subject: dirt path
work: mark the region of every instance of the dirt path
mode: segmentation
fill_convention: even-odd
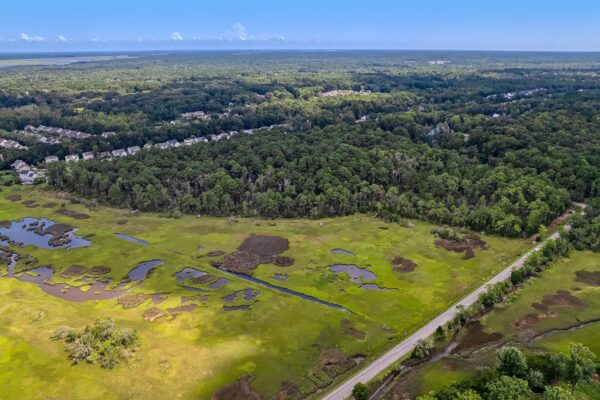
[[[322,400],[344,400],[350,397],[353,389],[354,385],[360,382],[365,383],[370,381],[387,368],[412,351],[417,342],[422,339],[426,339],[433,335],[438,326],[446,324],[454,318],[458,312],[457,307],[461,306],[468,307],[476,303],[480,295],[485,292],[487,286],[509,279],[513,269],[518,269],[522,268],[526,259],[534,252],[540,250],[547,241],[555,240],[561,235],[558,231],[549,237],[543,242],[539,244],[501,272],[447,310],[428,323],[409,337],[375,360],[369,365],[351,377],[327,394],[322,397]],[[566,229],[571,228],[567,225]]]

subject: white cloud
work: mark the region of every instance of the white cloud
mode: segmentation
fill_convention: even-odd
[[[59,35],[58,38],[59,41],[62,42],[67,42],[67,40],[65,36],[61,35]]]
[[[235,39],[236,39],[244,41],[248,39],[247,31],[245,26],[241,23],[237,21],[232,27],[233,34]]]
[[[101,42],[103,40],[99,39],[101,38],[95,37],[91,39],[91,41],[97,43],[97,42]]]
[[[179,32],[175,31],[177,32],[173,32],[171,36],[171,40],[176,41],[182,41],[183,39],[182,35]]]
[[[29,35],[25,33],[21,33],[20,36],[21,40],[28,42],[44,42],[46,39],[44,37],[36,35],[32,36],[29,36]]]

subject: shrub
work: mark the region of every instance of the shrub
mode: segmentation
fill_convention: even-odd
[[[64,341],[68,354],[68,358],[76,364],[83,361],[93,364],[99,363],[102,368],[114,368],[121,362],[127,359],[129,354],[136,351],[139,338],[136,330],[125,328],[118,328],[113,319],[106,318],[96,320],[93,324],[87,326],[81,330],[77,330],[64,326],[57,328],[51,335],[51,339]]]

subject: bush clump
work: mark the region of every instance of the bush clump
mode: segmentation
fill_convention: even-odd
[[[84,361],[93,364],[99,364],[101,367],[110,369],[115,367],[123,361],[128,360],[132,354],[136,352],[138,347],[139,337],[136,330],[128,328],[121,328],[117,327],[115,321],[110,318],[102,318],[96,320],[93,324],[89,325],[82,329],[78,330],[65,326],[61,326],[54,331],[51,336],[52,339],[64,341],[68,353],[68,357],[75,364]]]

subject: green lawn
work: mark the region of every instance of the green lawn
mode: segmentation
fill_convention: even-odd
[[[134,214],[129,211],[101,207],[93,211],[77,204],[66,204],[67,209],[88,214],[91,218],[80,220],[57,214],[55,208],[28,208],[21,202],[8,201],[7,195],[20,194],[23,200],[36,200],[38,204],[64,201],[38,189],[11,187],[0,192],[0,221],[15,220],[26,217],[44,217],[76,226],[78,235],[90,236],[93,246],[77,249],[40,249],[29,246],[12,250],[36,258],[37,262],[26,266],[26,257],[16,266],[19,271],[42,265],[52,265],[55,271],[54,282],[69,281],[57,275],[72,264],[110,266],[109,276],[118,281],[140,262],[159,258],[165,262],[131,293],[168,293],[166,302],[156,306],[163,310],[181,305],[181,297],[197,295],[180,287],[173,274],[187,265],[230,280],[226,286],[207,292],[208,300],[193,311],[149,323],[142,318],[142,313],[153,305],[149,300],[136,308],[124,309],[114,300],[73,303],[45,294],[35,285],[6,278],[0,280],[0,385],[6,398],[176,398],[207,399],[220,387],[247,374],[255,376],[251,386],[267,398],[279,391],[283,381],[307,392],[315,389],[315,377],[308,381],[306,374],[320,365],[326,352],[335,349],[348,356],[363,354],[375,357],[503,268],[532,245],[526,241],[482,236],[492,248],[475,251],[475,258],[463,260],[463,254],[449,252],[434,245],[433,225],[414,221],[414,229],[384,222],[368,215],[319,220],[277,220],[239,219],[233,222],[228,219],[189,216],[173,219],[154,214]],[[82,326],[101,316],[115,318],[120,325],[137,328],[143,341],[139,358],[110,372],[91,365],[70,365],[62,344],[49,340],[49,332],[61,325]],[[294,266],[260,265],[253,273],[257,278],[346,307],[353,312],[345,312],[257,285],[211,268],[208,257],[196,257],[217,250],[232,252],[252,233],[282,236],[289,240],[290,248],[283,255],[295,258]],[[336,276],[327,267],[336,263],[369,267],[378,276],[374,282],[390,291],[369,291],[350,281],[346,275]],[[246,287],[261,291],[249,311],[223,312],[224,296]],[[391,259],[398,254],[418,264],[412,273],[393,272]],[[131,235],[150,243],[146,247],[117,238],[115,232]],[[364,340],[351,336],[341,324],[346,318],[354,329],[364,333]],[[353,251],[355,257],[330,253],[335,247]],[[287,282],[277,282],[273,273],[288,273]]]

